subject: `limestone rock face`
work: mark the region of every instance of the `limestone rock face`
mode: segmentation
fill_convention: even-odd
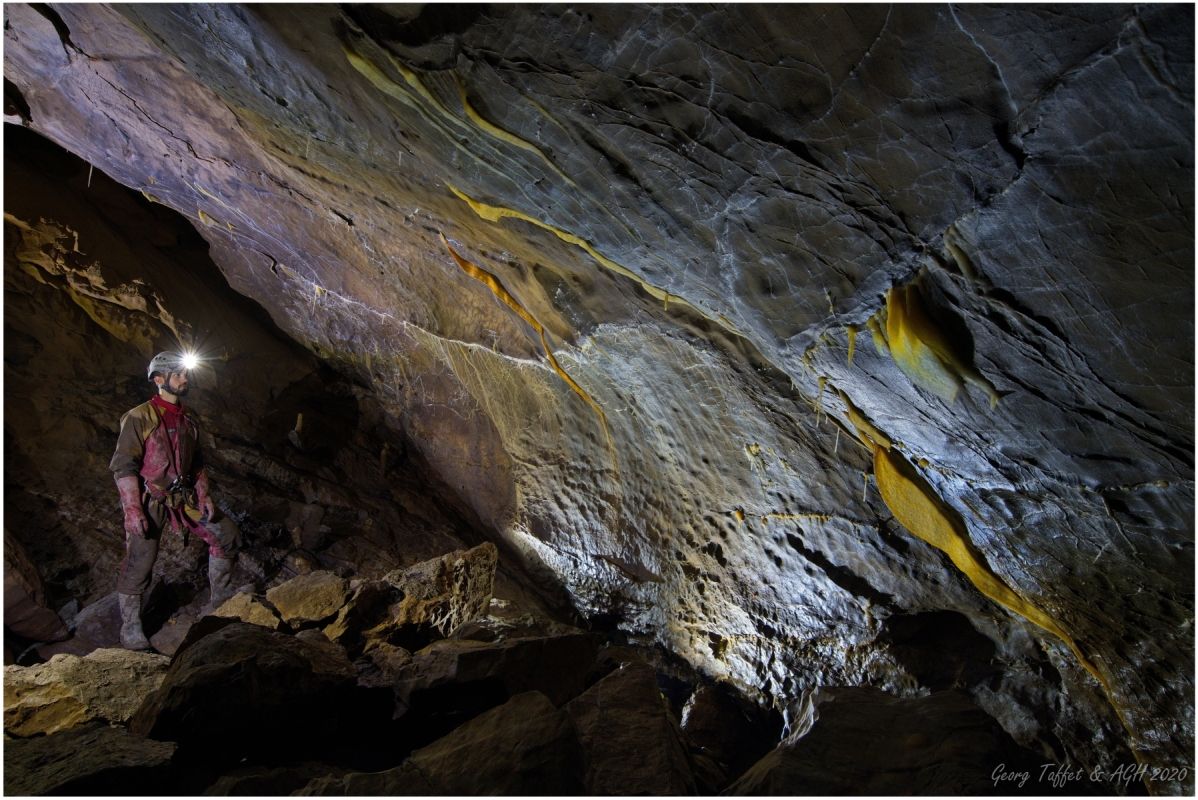
[[[315,571],[289,580],[267,591],[266,598],[278,611],[284,621],[295,629],[307,624],[317,623],[330,618],[340,610],[348,598],[348,581],[331,572]]]
[[[675,796],[696,794],[696,788],[678,726],[670,715],[669,706],[658,690],[655,671],[647,665],[633,664],[612,673],[565,706],[577,730],[584,754],[585,795],[642,795]]]
[[[242,592],[229,599],[213,612],[214,616],[235,618],[247,623],[273,630],[279,630],[282,622],[274,611],[248,593]]]
[[[27,667],[7,666],[4,675],[4,728],[7,735],[23,737],[54,733],[94,720],[123,724],[131,718],[146,697],[160,686],[170,661],[163,655],[115,649],[98,649],[83,657],[66,654],[56,655],[45,663]]]
[[[482,616],[487,612],[492,596],[498,553],[494,544],[485,543],[467,551],[457,551],[403,570],[390,573],[383,580],[403,590],[404,598],[396,614],[401,623],[429,626],[446,637],[462,624]]]
[[[1193,9],[1185,5],[1003,6],[295,6],[30,4],[5,8],[6,118],[53,140],[196,226],[231,288],[256,300],[285,333],[345,378],[344,404],[401,424],[337,424],[338,415],[279,401],[266,454],[248,445],[269,396],[221,407],[244,438],[224,442],[244,495],[269,495],[290,543],[323,544],[322,525],[350,532],[334,551],[387,572],[433,554],[453,529],[404,525],[417,556],[391,535],[394,452],[412,453],[448,507],[458,505],[541,586],[556,586],[577,614],[642,637],[795,718],[814,687],[868,684],[906,695],[959,684],[1019,742],[1090,767],[1137,759],[1159,767],[1193,766]],[[21,399],[12,407],[60,444],[47,454],[24,432],[14,448],[17,471],[34,475],[15,496],[18,510],[48,532],[64,526],[53,507],[112,507],[111,485],[63,486],[82,466],[100,475],[110,416],[76,418],[37,402],[47,332],[34,308],[125,343],[77,359],[115,371],[180,323],[185,298],[146,287],[176,284],[160,259],[146,284],[81,265],[71,235],[22,207],[5,226],[21,332],[5,338]],[[968,623],[966,646],[940,666],[912,656],[891,619],[928,613]],[[311,366],[277,342],[251,350],[230,346],[227,379],[269,368],[277,385],[299,389]],[[79,549],[114,564],[113,526],[95,542],[74,524]],[[366,509],[352,524],[334,514],[295,518],[295,503]],[[47,581],[71,581],[61,555],[45,553]]]

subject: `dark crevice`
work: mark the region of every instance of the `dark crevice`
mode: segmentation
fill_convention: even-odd
[[[413,19],[405,21],[392,15],[381,9],[359,4],[343,4],[339,7],[343,13],[361,28],[375,38],[395,42],[408,47],[416,47],[431,43],[441,38],[461,34],[470,28],[487,10],[487,4],[428,4]]]
[[[804,142],[792,139],[787,139],[777,134],[762,123],[731,108],[719,109],[712,112],[724,116],[728,121],[753,138],[785,149],[801,161],[823,172],[828,172],[827,167],[821,162]]]
[[[1018,170],[1022,172],[1027,156],[1018,139],[1012,132],[1009,120],[1001,120],[994,123],[993,128],[999,146],[1012,157]]]
[[[43,3],[32,3],[29,7],[38,13],[49,21],[54,27],[65,47],[79,52],[79,48],[73,42],[70,37],[70,31],[65,22],[57,12],[47,4]]]
[[[834,564],[823,554],[805,546],[800,538],[792,534],[787,534],[787,540],[789,545],[806,559],[818,567],[837,585],[854,596],[866,598],[876,605],[888,607],[899,605],[894,597],[873,587],[868,581],[845,568]]]
[[[10,80],[4,78],[4,113],[6,117],[16,116],[20,118],[25,125],[30,124],[32,120],[30,108],[19,89]]]

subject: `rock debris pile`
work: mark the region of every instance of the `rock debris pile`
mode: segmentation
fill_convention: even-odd
[[[320,570],[282,582],[261,594],[243,593],[191,626],[171,656],[100,648],[82,657],[61,653],[42,665],[5,668],[5,791],[9,794],[180,794],[423,795],[554,794],[561,795],[851,792],[863,785],[882,791],[900,786],[902,772],[916,770],[918,790],[932,794],[981,788],[988,760],[1026,766],[1036,761],[959,691],[903,701],[875,692],[846,690],[824,701],[813,733],[781,743],[781,718],[746,701],[724,684],[705,683],[653,650],[557,622],[493,597],[497,550],[488,543],[389,573],[380,580],[348,579]],[[849,745],[905,726],[912,730],[873,753]]]

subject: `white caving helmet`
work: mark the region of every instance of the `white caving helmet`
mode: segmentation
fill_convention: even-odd
[[[183,352],[163,351],[154,356],[150,361],[147,368],[147,378],[152,381],[154,374],[159,373],[165,376],[172,372],[177,372],[192,369],[198,364],[198,359],[191,353]]]

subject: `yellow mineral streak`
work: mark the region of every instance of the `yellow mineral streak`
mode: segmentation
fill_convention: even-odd
[[[856,337],[859,329],[855,326],[848,326],[846,330],[847,334],[848,347],[847,354],[847,365],[851,368],[855,352],[856,342]]]
[[[505,218],[510,218],[526,222],[550,232],[562,241],[580,248],[606,269],[636,282],[650,295],[666,304],[672,303],[682,306],[706,319],[715,322],[737,337],[741,335],[727,318],[722,315],[711,316],[679,297],[646,282],[634,272],[601,254],[586,240],[576,235],[517,210],[505,207],[493,206],[475,200],[448,182],[447,186],[453,194],[468,205],[480,218],[492,222],[497,222]]]
[[[410,90],[386,74],[377,64],[363,56],[347,44],[343,44],[343,52],[349,64],[379,90],[407,105],[426,119],[440,131],[454,147],[479,163],[484,162],[461,142],[461,135],[452,131],[442,123],[441,119],[448,120],[461,130],[468,131],[469,127],[445,108],[412,71],[388,54],[389,61],[400,74]],[[433,106],[437,114],[430,114],[418,98],[423,99]]]
[[[858,439],[870,449],[880,448],[889,451],[892,446],[892,441],[882,432],[869,421],[843,390],[836,389],[846,408],[846,414],[856,430]]]
[[[376,64],[362,56],[346,44],[342,49],[349,64],[379,90],[413,107],[418,107],[413,99],[405,89],[385,74]]]
[[[485,119],[469,102],[464,84],[459,80],[457,85],[460,101],[468,119],[480,129],[492,137],[533,154],[537,156],[561,178],[573,188],[577,188],[575,182],[561,171],[535,144],[517,136]]]
[[[1069,634],[1049,615],[1020,596],[992,572],[970,540],[963,522],[955,512],[945,504],[902,456],[879,447],[874,452],[875,475],[881,496],[896,519],[913,535],[947,554],[957,568],[987,597],[1022,616],[1055,636],[1067,645],[1079,662],[1110,694],[1111,688],[1109,681],[1093,662],[1085,656]]]
[[[890,351],[886,339],[884,330],[878,318],[879,314],[875,314],[867,320],[867,327],[869,328],[876,351],[880,355],[889,355]]]
[[[215,220],[205,212],[201,208],[198,212],[198,217],[201,222],[206,225],[211,226],[217,224]]]
[[[457,253],[442,234],[439,238],[459,267],[469,275],[487,286],[495,296],[514,311],[538,333],[547,358],[552,368],[567,385],[595,411],[607,432],[608,426],[605,412],[593,398],[562,369],[549,347],[544,327],[509,293],[496,276],[465,259]]]
[[[924,306],[917,282],[906,286],[894,287],[887,293],[887,312],[886,335],[892,357],[901,370],[915,383],[936,394],[949,404],[953,403],[964,383],[972,383],[987,392],[992,407],[997,406],[998,396],[992,384],[973,367],[929,316]]]
[[[1109,702],[1127,729],[1132,732],[1116,699],[1109,678],[1081,649],[1065,629],[1047,613],[1018,594],[990,569],[983,556],[972,544],[964,522],[956,512],[944,503],[934,490],[896,450],[879,444],[874,446],[874,473],[881,497],[897,521],[911,534],[946,554],[954,564],[982,594],[1052,634],[1066,645],[1082,667],[1096,679],[1103,689]],[[864,419],[855,418],[859,413],[842,392],[846,405],[863,441],[879,436],[886,438]]]
[[[971,280],[977,280],[977,271],[971,259],[957,241],[957,234],[955,226],[950,226],[943,237],[946,248],[963,275]]]
[[[480,218],[492,222],[497,222],[505,218],[512,218],[532,224],[550,232],[566,243],[580,247],[599,263],[610,271],[633,280],[640,284],[646,291],[656,298],[665,301],[668,293],[644,281],[633,272],[599,253],[589,242],[574,234],[514,209],[490,205],[474,200],[454,186],[447,184],[449,189],[461,200],[467,203]]]

